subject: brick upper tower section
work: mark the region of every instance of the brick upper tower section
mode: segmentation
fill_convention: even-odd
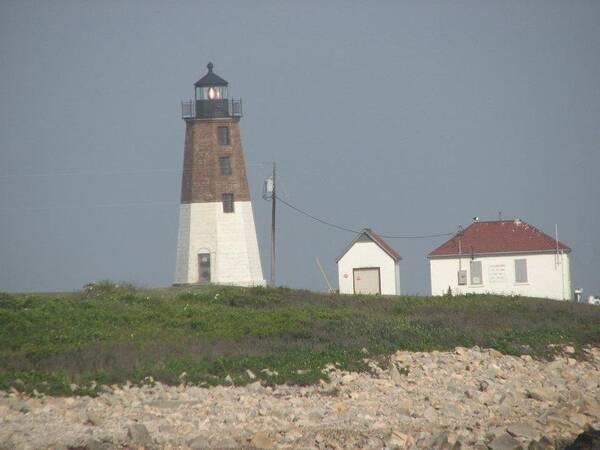
[[[222,202],[222,194],[229,193],[233,194],[235,201],[250,201],[249,189],[247,179],[239,126],[239,118],[235,117],[209,119],[186,119],[186,129],[181,199],[181,203]],[[229,157],[230,174],[222,174],[221,165],[221,158]],[[220,128],[227,127],[228,144],[223,144],[219,138]]]

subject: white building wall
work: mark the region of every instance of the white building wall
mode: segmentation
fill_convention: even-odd
[[[461,259],[462,269],[467,271],[467,284],[458,286],[459,258],[430,258],[431,286],[432,295],[443,295],[447,293],[450,286],[453,294],[480,293],[489,293],[509,295],[516,295],[564,300],[571,300],[570,254],[561,254],[557,257],[555,253],[548,254],[516,254],[492,256],[476,256],[474,260],[482,262],[482,285],[471,285],[470,260],[469,255]],[[515,283],[515,259],[527,259],[527,283]]]
[[[175,283],[180,284],[197,283],[199,279],[198,260],[198,253],[211,253],[211,282],[215,283],[248,286],[265,285],[261,265],[251,202],[234,202],[234,213],[224,213],[222,203],[218,202],[184,204],[180,205],[179,230]]]
[[[345,294],[354,294],[353,279],[353,269],[358,268],[380,267],[381,295],[400,295],[400,279],[399,264],[376,244],[373,242],[356,242],[338,262],[338,272],[339,292]]]

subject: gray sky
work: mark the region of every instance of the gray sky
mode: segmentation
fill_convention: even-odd
[[[261,199],[262,182],[275,158],[280,166],[281,195],[288,201],[320,217],[354,229],[369,226],[382,234],[420,234],[452,232],[476,215],[483,219],[520,217],[552,235],[557,222],[561,239],[573,248],[572,285],[600,295],[600,181],[600,1],[377,2],[274,2],[54,1],[0,0],[0,291],[75,290],[88,281],[103,279],[123,280],[153,287],[173,282],[184,133],[179,101],[193,95],[193,83],[204,74],[207,61],[214,61],[216,73],[230,82],[230,93],[245,100],[242,133],[265,276],[269,270],[270,204]],[[335,258],[353,236],[312,222],[281,205],[279,212],[279,283],[294,287],[325,289],[313,258],[319,256],[332,280],[336,280]],[[428,253],[445,239],[389,242],[402,254],[402,282],[407,293],[429,293]]]

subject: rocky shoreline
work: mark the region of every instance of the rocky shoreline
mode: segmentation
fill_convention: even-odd
[[[288,386],[264,387],[258,382],[241,387],[229,386],[206,388],[185,385],[107,386],[99,397],[27,397],[15,391],[0,393],[0,449],[115,449],[119,448],[180,449],[286,448],[291,449],[461,449],[502,450],[559,448],[562,442],[571,442],[586,428],[600,428],[600,348],[587,347],[576,360],[569,346],[553,361],[537,361],[526,355],[519,357],[503,355],[496,350],[456,348],[454,352],[413,353],[401,351],[392,355],[386,369],[369,360],[370,372],[353,373],[337,370],[334,362],[326,368],[331,381],[308,387]]]

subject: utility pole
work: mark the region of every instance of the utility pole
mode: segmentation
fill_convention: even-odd
[[[271,271],[270,282],[271,286],[275,286],[276,282],[276,197],[276,164],[274,160],[273,164],[272,183],[272,193],[271,197],[272,201],[272,212],[271,241]]]

